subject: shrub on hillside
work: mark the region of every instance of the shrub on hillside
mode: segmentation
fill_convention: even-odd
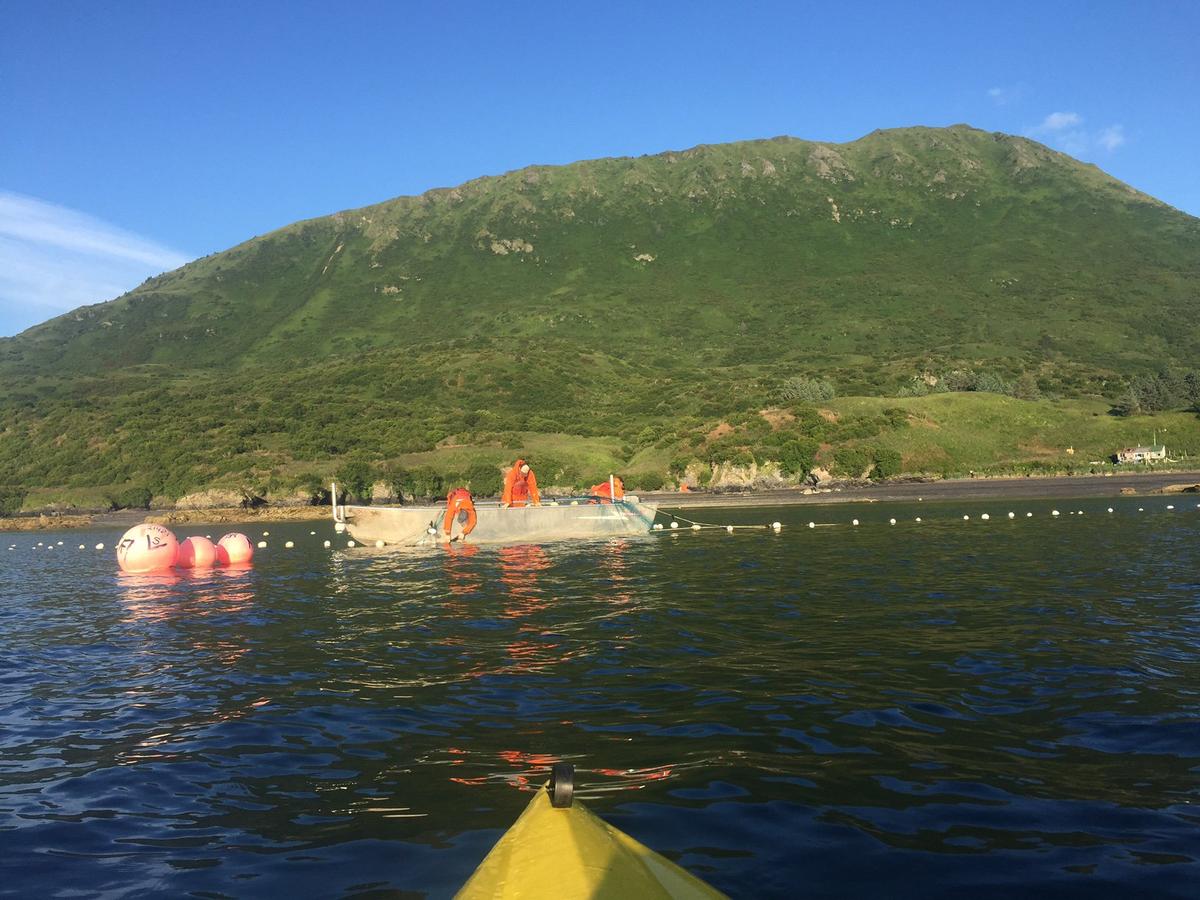
[[[897,397],[922,397],[927,395],[932,391],[932,387],[920,376],[914,376],[907,382],[898,388]]]
[[[811,437],[817,437],[830,423],[822,416],[818,410],[810,406],[796,406],[791,410],[795,418],[790,427],[795,430]]]
[[[631,477],[632,486],[638,490],[647,491],[657,491],[662,490],[666,482],[664,475],[658,472],[646,472]]]
[[[778,460],[784,473],[790,475],[805,475],[812,470],[819,447],[818,442],[810,438],[804,437],[784,442],[780,445],[778,451]]]
[[[651,425],[647,425],[640,430],[634,439],[634,443],[639,447],[645,447],[653,445],[661,436],[661,430]]]
[[[994,372],[987,371],[976,374],[972,385],[968,390],[1000,394],[1009,394],[1011,389],[1001,376]]]
[[[754,466],[756,462],[754,454],[749,449],[739,449],[733,455],[725,461],[734,466],[746,467]]]
[[[383,481],[388,487],[392,497],[396,498],[397,502],[403,503],[403,499],[406,493],[412,494],[411,476],[407,469],[401,466],[392,464],[385,467],[381,473]]]
[[[497,466],[485,463],[477,463],[470,468],[466,474],[469,489],[475,497],[489,497],[498,496],[501,492],[503,481],[503,476]]]
[[[152,498],[151,490],[144,486],[131,486],[106,496],[111,510],[132,509],[149,509]]]
[[[702,461],[693,455],[689,454],[679,454],[670,461],[669,467],[669,471],[672,476],[677,478],[683,476],[689,468],[695,465],[700,465]]]
[[[891,449],[882,448],[875,450],[874,459],[874,468],[872,472],[872,479],[879,480],[894,477],[900,474],[902,462],[901,454],[897,451]]]
[[[941,375],[933,389],[936,392],[965,392],[974,390],[975,384],[975,373],[970,370],[962,369],[956,369],[945,372]]]
[[[444,476],[427,466],[422,466],[411,471],[408,483],[408,490],[415,498],[426,499],[437,499],[443,497],[446,491]]]
[[[330,492],[329,487],[320,476],[314,473],[305,473],[296,477],[292,484],[292,488],[299,493],[303,493],[306,497],[309,505],[321,505],[330,502]]]
[[[569,463],[551,456],[541,455],[528,460],[535,473],[539,486],[544,487],[556,486],[567,487],[573,487],[582,477],[578,470]]]
[[[856,447],[841,447],[836,450],[834,454],[835,469],[839,474],[855,478],[861,477],[873,462],[873,455],[862,448]]]
[[[15,486],[0,486],[0,516],[16,515],[19,512],[23,504],[26,494],[24,490]]]
[[[823,403],[833,400],[836,396],[836,388],[830,380],[801,377],[793,377],[784,382],[778,393],[779,399],[785,403]]]
[[[363,459],[351,459],[343,464],[336,473],[336,480],[343,492],[364,503],[370,504],[373,494],[373,485],[377,475],[373,467]]]

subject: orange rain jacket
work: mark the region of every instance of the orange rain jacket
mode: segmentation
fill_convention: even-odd
[[[447,496],[447,509],[443,522],[443,529],[447,537],[451,535],[455,518],[461,512],[465,512],[466,520],[461,537],[465,537],[471,533],[477,524],[477,516],[471,495],[466,488],[457,488],[450,491]]]
[[[611,502],[614,498],[610,496],[610,484],[607,480],[599,484],[593,486],[589,491],[590,495],[601,498],[605,501]],[[619,476],[614,476],[612,482],[612,487],[615,488],[615,499],[622,500],[625,493],[623,482]]]
[[[540,497],[534,472],[530,469],[527,475],[520,472],[521,467],[526,464],[524,459],[518,459],[506,474],[502,496],[502,506],[525,506],[529,501],[534,505],[540,505]]]

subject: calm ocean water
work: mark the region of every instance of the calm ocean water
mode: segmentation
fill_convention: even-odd
[[[713,523],[783,521],[783,532],[689,531],[602,543],[427,552],[321,550],[331,524],[269,525],[271,546],[249,571],[138,578],[118,575],[111,548],[121,530],[0,535],[0,896],[448,896],[462,884],[559,758],[575,763],[582,796],[597,813],[733,896],[1195,896],[1200,880],[1200,512],[1193,497],[1089,501],[866,505],[684,513]],[[179,527],[180,536],[220,530]]]

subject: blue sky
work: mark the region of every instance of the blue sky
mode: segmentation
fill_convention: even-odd
[[[1200,3],[1183,0],[1128,2],[774,2],[544,3],[268,2],[71,2],[11,0],[3,5],[0,50],[0,335],[8,335],[82,304],[110,299],[149,276],[294,221],[522,167],[787,134],[813,140],[848,141],[881,127],[960,123],[1034,137],[1084,160],[1193,215],[1200,215]]]

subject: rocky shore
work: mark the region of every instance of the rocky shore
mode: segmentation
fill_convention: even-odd
[[[1091,475],[1040,477],[948,479],[940,480],[900,480],[875,484],[846,484],[806,490],[792,489],[758,491],[684,492],[658,492],[639,495],[645,500],[667,508],[682,508],[846,503],[851,502],[891,502],[1002,498],[1025,498],[1034,499],[1102,497],[1126,494],[1168,494],[1200,491],[1200,472],[1173,472],[1099,476]]]

